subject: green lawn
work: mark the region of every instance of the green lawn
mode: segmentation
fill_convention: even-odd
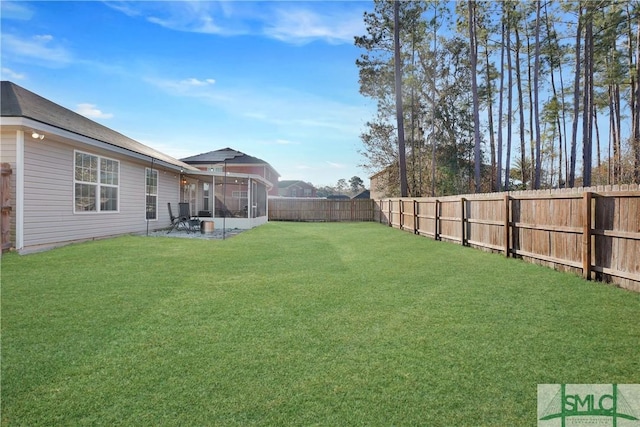
[[[2,425],[329,425],[530,426],[536,424],[536,388],[538,383],[640,383],[640,295],[512,259],[417,236],[373,223],[335,224],[270,223],[225,241],[132,236],[74,245],[25,257],[7,253],[2,258],[1,320],[2,336]]]

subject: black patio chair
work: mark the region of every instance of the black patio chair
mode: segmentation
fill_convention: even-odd
[[[191,216],[189,203],[181,202],[179,205],[179,219],[180,223],[184,225],[187,232],[191,232],[200,231],[200,223],[201,221],[197,218]]]
[[[172,203],[167,203],[171,224],[169,229],[166,234],[168,234],[175,229],[180,229],[180,226],[186,227],[186,224],[184,220],[181,216],[174,216],[172,211],[171,204]]]

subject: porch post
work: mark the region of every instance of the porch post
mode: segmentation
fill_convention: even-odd
[[[249,219],[253,216],[251,216],[252,204],[252,193],[251,188],[252,180],[249,176],[247,184],[247,219]]]

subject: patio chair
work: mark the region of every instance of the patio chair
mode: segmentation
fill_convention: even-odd
[[[174,216],[172,211],[171,204],[172,203],[167,203],[171,224],[169,229],[166,234],[168,234],[175,229],[180,229],[180,225],[181,225],[186,228],[186,224],[181,216]]]
[[[180,223],[184,225],[187,232],[191,232],[200,231],[200,223],[201,221],[197,218],[191,216],[189,203],[183,202],[179,204],[179,219]]]

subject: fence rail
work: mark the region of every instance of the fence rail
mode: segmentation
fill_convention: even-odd
[[[572,271],[586,278],[612,282],[631,290],[640,291],[640,192],[637,185],[615,187],[596,187],[565,190],[483,194],[433,198],[395,198],[375,201],[375,220],[403,230],[441,240],[501,253],[558,269]]]

